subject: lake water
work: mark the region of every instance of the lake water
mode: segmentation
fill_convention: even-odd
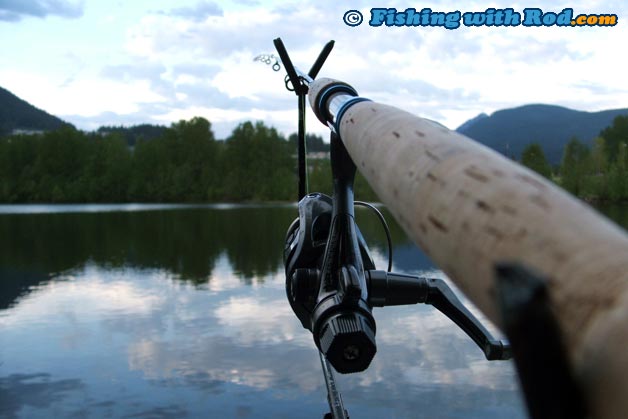
[[[310,332],[302,328],[285,297],[282,251],[285,230],[297,214],[294,206],[75,205],[61,206],[0,206],[0,418],[72,417],[179,418],[186,417],[229,418],[321,418],[328,409],[322,371]],[[336,376],[345,404],[352,418],[526,418],[512,363],[487,361],[470,339],[444,316],[430,306],[376,308],[378,354],[365,373]],[[394,271],[443,277],[427,258],[409,242],[391,217],[387,217],[394,237]],[[370,245],[377,267],[385,270],[385,236],[375,217],[359,208],[357,220]],[[610,215],[627,225],[628,208],[608,209]]]

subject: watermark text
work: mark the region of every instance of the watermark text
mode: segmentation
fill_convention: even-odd
[[[375,27],[385,26],[390,27],[442,27],[452,30],[461,26],[474,27],[484,26],[495,27],[523,26],[528,27],[548,27],[552,26],[563,27],[611,27],[617,25],[619,20],[617,14],[575,14],[572,8],[566,8],[559,12],[545,11],[539,8],[526,8],[521,12],[516,11],[512,8],[499,9],[495,8],[489,8],[481,12],[463,12],[459,11],[441,12],[426,8],[419,10],[410,7],[401,12],[395,8],[371,8],[370,13],[369,25]],[[364,18],[361,12],[357,10],[348,10],[343,17],[343,21],[349,26],[358,26],[363,22]]]

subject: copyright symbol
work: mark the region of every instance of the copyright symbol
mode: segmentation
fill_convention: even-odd
[[[355,10],[350,10],[344,13],[343,20],[346,25],[354,27],[359,25],[361,24],[363,20],[363,16],[359,11]]]

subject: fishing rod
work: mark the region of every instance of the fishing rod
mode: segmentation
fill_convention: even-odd
[[[334,375],[333,370],[343,374],[360,372],[366,370],[377,352],[376,337],[376,323],[372,311],[377,307],[423,303],[432,305],[452,320],[479,346],[488,360],[506,360],[512,358],[509,342],[496,339],[459,300],[444,280],[393,273],[390,238],[388,270],[377,270],[365,240],[355,220],[354,182],[356,166],[345,146],[338,126],[344,112],[354,104],[369,101],[358,96],[356,91],[348,84],[336,81],[319,83],[315,78],[334,46],[332,40],[325,46],[309,72],[305,73],[294,66],[281,39],[277,38],[273,42],[287,74],[284,80],[287,88],[298,96],[298,171],[299,175],[298,206],[299,217],[289,226],[285,239],[284,256],[286,279],[286,291],[289,303],[305,329],[311,332],[320,357],[327,389],[330,411],[324,417],[335,419],[348,418]],[[330,155],[333,185],[333,197],[318,192],[308,193],[305,133],[305,97],[308,93],[314,112],[320,121],[330,128]],[[377,212],[389,236],[388,228],[383,217],[375,207],[365,204]]]

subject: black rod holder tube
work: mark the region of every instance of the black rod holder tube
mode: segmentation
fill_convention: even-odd
[[[331,52],[334,46],[334,40],[330,40],[324,47],[315,62],[312,66],[308,73],[309,76],[313,79],[315,79],[323,65],[326,60]]]
[[[529,268],[513,263],[500,263],[495,268],[498,296],[501,308],[505,332],[512,344],[515,363],[531,419],[583,419],[588,417],[588,409],[580,387],[574,375],[558,323],[552,310],[549,292],[546,285],[548,280]]]
[[[305,121],[306,103],[305,94],[298,94],[298,143],[297,147],[298,161],[298,178],[299,182],[298,189],[298,202],[308,193],[307,164],[306,127]]]
[[[292,63],[285,47],[281,39],[282,38],[276,38],[273,42],[278,53],[285,68],[289,78],[294,90],[296,95],[302,94],[306,94],[307,92],[306,88],[302,86],[300,80]]]

